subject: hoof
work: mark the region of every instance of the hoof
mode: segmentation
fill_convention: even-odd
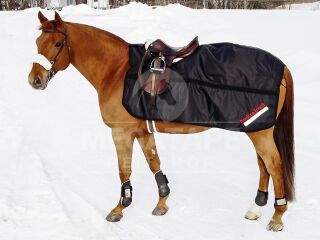
[[[269,231],[273,231],[276,232],[281,231],[283,230],[283,226],[284,227],[282,222],[278,223],[273,220],[271,220],[267,226],[267,228],[265,228]]]
[[[168,209],[163,208],[159,208],[157,207],[152,211],[152,215],[159,216],[161,216],[167,213]]]
[[[117,222],[121,220],[122,216],[123,215],[116,214],[112,212],[111,212],[107,215],[106,219],[107,221],[112,222]]]
[[[256,220],[260,218],[262,214],[259,212],[254,212],[248,211],[245,216],[246,219],[251,220]]]
[[[259,206],[256,204],[254,204],[248,211],[245,216],[246,219],[251,220],[256,220],[260,218],[262,216],[261,211],[261,206]]]

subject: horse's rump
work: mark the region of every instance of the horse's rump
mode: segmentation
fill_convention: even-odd
[[[130,114],[138,118],[151,120],[176,122],[248,132],[269,128],[275,124],[280,86],[283,75],[284,65],[279,59],[264,50],[228,43],[201,45],[193,54],[174,64],[170,68],[169,89],[157,97],[155,107],[151,107],[150,100],[150,94],[144,91],[138,81],[138,68],[145,51],[144,45],[140,44],[130,45],[129,56],[131,67],[126,75],[123,99],[123,105]],[[143,71],[145,75],[149,73],[149,67],[152,59],[149,59]]]

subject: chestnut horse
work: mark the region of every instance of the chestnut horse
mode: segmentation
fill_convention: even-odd
[[[34,62],[29,77],[29,82],[33,88],[42,90],[46,88],[49,81],[56,72],[64,70],[71,64],[88,80],[97,91],[102,118],[106,125],[112,129],[112,136],[117,152],[120,179],[122,184],[120,200],[115,208],[107,215],[107,220],[112,222],[119,221],[123,216],[123,209],[131,204],[132,199],[130,179],[133,143],[136,138],[142,149],[151,170],[155,175],[158,186],[159,200],[152,214],[157,215],[164,215],[168,210],[166,203],[170,191],[167,180],[160,167],[160,163],[153,134],[149,134],[145,120],[135,118],[126,111],[122,104],[122,98],[124,86],[124,77],[129,68],[128,43],[116,36],[110,33],[91,26],[76,23],[64,22],[56,12],[55,19],[50,21],[39,11],[38,15],[42,32],[36,41],[38,52],[38,58]],[[247,133],[255,148],[260,172],[259,186],[255,202],[245,215],[246,219],[255,220],[261,216],[260,208],[267,204],[269,179],[271,175],[275,194],[275,211],[267,227],[268,230],[279,231],[283,229],[282,217],[287,208],[287,201],[294,201],[294,151],[293,128],[293,81],[289,71],[286,66],[281,84],[277,112],[277,120],[274,126],[265,130]],[[155,121],[156,132],[183,134],[200,132],[210,128],[186,124]]]

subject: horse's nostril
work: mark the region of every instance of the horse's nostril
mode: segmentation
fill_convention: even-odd
[[[35,78],[34,82],[36,86],[40,86],[42,83],[42,81],[40,77],[39,76],[35,77]]]

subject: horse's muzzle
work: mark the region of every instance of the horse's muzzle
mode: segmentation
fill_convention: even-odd
[[[47,84],[46,85],[46,80],[44,80],[38,75],[34,76],[30,76],[29,74],[29,82],[31,86],[35,89],[40,90],[44,90],[46,88]]]

